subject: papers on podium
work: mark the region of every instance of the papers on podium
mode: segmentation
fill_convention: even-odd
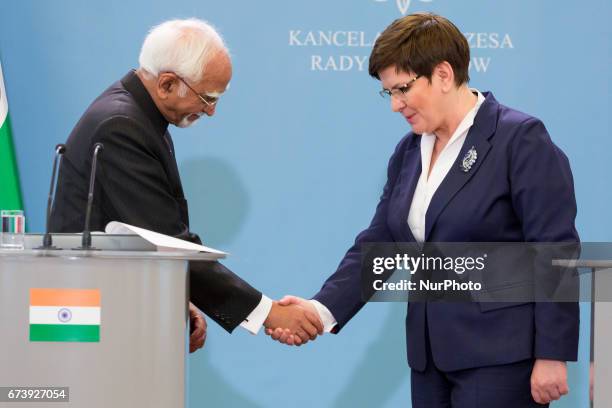
[[[125,234],[130,235],[134,234],[138,235],[149,242],[155,245],[159,251],[174,251],[179,250],[183,251],[204,252],[223,255],[227,255],[227,253],[208,247],[179,239],[152,231],[115,221],[110,221],[105,228],[105,232],[109,234]]]

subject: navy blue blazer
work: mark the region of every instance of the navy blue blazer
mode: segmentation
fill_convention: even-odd
[[[485,93],[486,98],[479,110],[456,161],[434,195],[426,213],[425,242],[579,242],[575,227],[576,205],[572,175],[567,157],[551,140],[542,122],[538,119],[499,104],[491,93]],[[426,368],[426,329],[434,361],[439,369],[446,371],[505,364],[533,358],[573,361],[577,360],[579,321],[578,303],[481,303],[409,302],[406,321],[408,363],[414,369],[420,371]],[[368,228],[359,234],[334,274],[330,276],[314,298],[326,306],[338,322],[336,333],[364,306],[361,296],[361,244],[372,242],[414,242],[407,220],[415,188],[421,173],[420,136],[411,132],[400,141],[388,164],[388,178],[374,216]],[[479,157],[468,173],[461,170],[460,164],[467,151],[474,146]]]

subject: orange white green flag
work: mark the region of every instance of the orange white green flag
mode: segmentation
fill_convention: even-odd
[[[30,327],[30,341],[59,342],[100,342],[100,326],[101,318],[100,295],[99,289],[71,289],[49,288],[30,288],[30,297],[29,319]]]

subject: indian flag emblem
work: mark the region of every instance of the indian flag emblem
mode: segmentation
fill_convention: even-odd
[[[74,289],[30,288],[30,297],[29,321],[30,325],[30,341],[59,342],[100,342],[100,317],[101,313],[100,302],[100,291],[96,289]]]

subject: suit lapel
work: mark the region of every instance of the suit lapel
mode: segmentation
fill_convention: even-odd
[[[420,177],[422,169],[420,145],[421,137],[415,135],[413,143],[406,151],[403,159],[402,172],[405,176],[402,178],[398,198],[400,205],[400,209],[399,213],[403,222],[400,222],[400,232],[402,241],[414,243],[415,239],[410,230],[407,220],[410,207],[418,181]]]
[[[164,145],[163,151],[165,160],[164,160],[167,171],[168,178],[174,197],[178,204],[181,213],[181,217],[185,225],[189,226],[189,219],[187,202],[184,196],[182,185],[174,151],[174,145],[170,134],[167,130],[162,138]]]
[[[164,150],[166,154],[169,173],[169,179],[172,185],[174,192],[175,197],[183,197],[183,193],[180,175],[174,152],[174,147],[172,139],[169,132],[167,130],[162,137],[164,145]]]
[[[453,165],[433,196],[428,208],[426,215],[425,236],[425,241],[428,241],[432,230],[437,220],[441,213],[451,200],[461,189],[478,171],[481,164],[485,159],[491,146],[488,140],[494,133],[496,128],[498,107],[499,105],[491,93],[485,93],[486,97],[477,114],[472,125],[461,150]],[[473,147],[477,154],[477,159],[466,173],[462,167],[462,163],[465,156]]]

